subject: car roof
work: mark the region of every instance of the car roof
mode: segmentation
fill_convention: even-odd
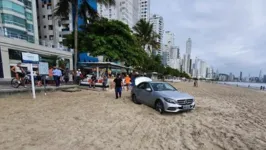
[[[145,81],[145,83],[166,83],[168,82],[164,82],[154,81]],[[144,83],[144,82],[143,81],[143,83]]]

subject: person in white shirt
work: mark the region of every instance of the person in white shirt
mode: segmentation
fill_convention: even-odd
[[[81,79],[81,74],[82,74],[79,68],[76,72],[76,83],[79,84]]]

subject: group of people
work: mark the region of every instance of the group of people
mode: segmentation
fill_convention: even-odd
[[[265,86],[261,86],[260,89],[261,90],[265,90]]]
[[[131,75],[130,77],[129,75],[121,76],[119,73],[114,80],[113,80],[115,92],[115,95],[116,99],[120,98],[122,94],[122,90],[126,88],[127,91],[131,89],[130,88],[131,86],[135,86],[135,75]]]

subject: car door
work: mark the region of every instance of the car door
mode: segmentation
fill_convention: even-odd
[[[145,83],[141,83],[136,87],[135,92],[136,97],[141,103],[143,99],[143,91],[145,88]]]
[[[149,83],[145,82],[143,87],[144,89],[142,91],[142,95],[141,93],[142,97],[142,103],[146,104],[147,105],[151,106],[152,100],[152,92],[154,91],[149,91],[145,90],[148,88],[152,89]]]

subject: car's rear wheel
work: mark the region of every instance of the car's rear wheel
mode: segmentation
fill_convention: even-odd
[[[136,104],[140,104],[140,103],[137,99],[135,94],[133,94],[132,97],[132,101]]]
[[[163,103],[161,101],[157,101],[155,105],[155,109],[161,114],[165,113],[164,112],[164,110]]]

